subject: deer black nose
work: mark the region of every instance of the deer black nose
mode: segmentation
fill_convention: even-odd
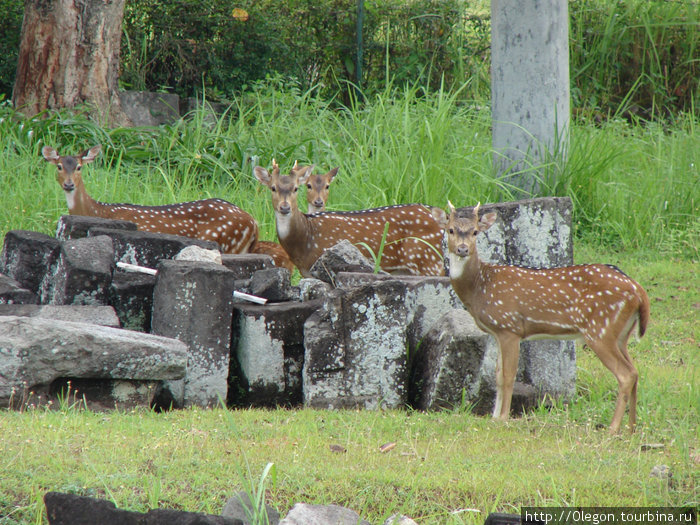
[[[71,181],[67,182],[65,182],[62,186],[65,192],[66,191],[73,191],[75,188],[75,184]]]
[[[322,199],[315,199],[312,203],[315,207],[320,208],[324,205],[322,204],[324,204]]]
[[[469,250],[466,244],[461,244],[456,247],[456,255],[461,256],[459,257],[464,257],[469,255]]]
[[[278,210],[281,214],[285,215],[290,213],[291,212],[291,208],[289,204],[285,202],[285,203],[280,204]]]

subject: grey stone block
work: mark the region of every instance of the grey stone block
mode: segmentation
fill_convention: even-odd
[[[219,250],[218,244],[213,241],[207,241],[174,235],[140,231],[132,231],[98,227],[89,229],[88,233],[90,237],[106,235],[113,240],[115,262],[123,262],[155,269],[161,260],[174,258],[185,247],[193,245],[212,250]]]
[[[364,257],[359,249],[347,240],[343,240],[324,252],[310,268],[310,272],[311,276],[335,286],[336,275],[340,272],[361,272],[374,273],[374,264]]]
[[[290,272],[285,268],[275,267],[254,272],[251,278],[249,286],[250,294],[264,298],[271,302],[278,302],[289,301],[294,298],[290,281]]]
[[[114,309],[123,328],[150,333],[153,302],[153,294],[156,278],[152,275],[130,272],[115,271],[109,290],[109,303]]]
[[[227,399],[227,381],[229,373],[229,362],[233,298],[233,283],[232,272],[216,263],[163,260],[159,265],[154,291],[152,325],[152,333],[178,339],[188,345],[188,368],[184,384],[168,384],[169,395],[165,393],[176,406],[183,401],[185,405],[214,406]]]
[[[494,225],[481,235],[476,243],[481,261],[494,264],[508,264],[538,268],[559,267],[573,264],[573,240],[571,224],[572,203],[569,198],[548,197],[493,204],[483,204],[480,209],[480,215],[494,211],[499,215]],[[473,206],[457,209],[457,215],[468,217],[472,215]]]
[[[459,407],[462,403],[473,404],[477,402],[481,389],[484,357],[490,345],[497,345],[492,337],[477,328],[470,314],[465,310],[453,309],[435,322],[422,341],[415,360],[417,365],[413,368],[414,380],[410,388],[412,400],[416,407],[424,410]]]
[[[241,491],[228,500],[222,512],[222,517],[240,520],[245,525],[252,525],[251,518],[256,512],[255,504],[251,501],[250,496],[245,492]],[[280,515],[275,509],[268,505],[265,505],[265,514],[267,519],[264,523],[267,525],[278,525],[280,520]]]
[[[441,277],[402,276],[347,272],[339,272],[336,278],[337,286],[344,288],[361,287],[371,283],[393,281],[401,283],[404,288],[405,304],[407,313],[406,326],[409,351],[415,350],[432,325],[445,314],[455,308],[464,308],[452,288],[449,278]]]
[[[301,503],[297,503],[292,508],[284,519],[279,523],[282,525],[371,525],[368,521],[362,519],[356,512],[344,507],[333,505],[316,505]]]
[[[0,274],[0,305],[31,304],[38,304],[38,298],[36,294],[22,287],[19,282],[3,274]]]
[[[136,512],[119,509],[110,501],[71,494],[55,492],[47,492],[44,497],[47,517],[49,525],[202,525],[246,525],[243,521],[236,519],[220,516],[168,509],[153,509],[144,514]]]
[[[132,381],[157,381],[165,379],[176,379],[184,376],[186,364],[186,346],[176,340],[91,324],[32,317],[0,316],[0,407],[29,400],[29,392],[34,392],[32,401],[49,397],[56,381],[64,381],[68,379],[102,379],[110,381],[117,379]],[[115,401],[119,400],[119,391],[115,393]]]
[[[374,408],[382,407],[395,408],[402,406],[406,400],[405,384],[407,379],[406,340],[405,326],[407,315],[403,292],[404,286],[398,281],[390,280],[347,290],[335,289],[327,298],[320,309],[309,317],[304,326],[305,361],[303,373],[304,403],[309,406],[323,408],[357,407]]]
[[[180,98],[177,94],[142,91],[118,91],[121,107],[132,122],[134,126],[158,126],[163,124],[172,123],[180,118]]]
[[[118,229],[130,231],[137,231],[137,224],[128,221],[108,219],[99,217],[95,217],[75,215],[62,215],[57,222],[56,234],[56,238],[60,240],[66,240],[83,238],[88,236],[88,231],[92,228],[101,228]]]
[[[35,317],[60,321],[65,321],[78,322],[118,328],[120,327],[120,322],[114,309],[110,306],[57,305],[0,305],[0,316]]]
[[[229,404],[238,405],[273,406],[278,405],[295,405],[302,402],[302,370],[304,363],[304,324],[307,318],[320,307],[322,301],[309,301],[307,302],[292,302],[269,305],[239,304],[234,306],[232,337],[232,351],[231,374],[229,380]]]
[[[268,255],[256,254],[222,254],[222,264],[234,273],[234,279],[239,280],[250,279],[256,271],[275,267],[272,257]]]
[[[329,294],[332,288],[329,284],[314,278],[301,278],[298,284],[299,294],[299,300],[304,301],[308,301],[316,299],[323,299]]]
[[[204,121],[212,125],[215,125],[221,117],[228,111],[229,106],[226,104],[208,101],[204,101],[200,98],[190,97],[180,99],[180,113],[184,116],[195,111],[205,111],[206,115]]]
[[[40,300],[42,304],[65,304],[108,305],[108,290],[111,282],[114,269],[114,254],[111,238],[103,236],[73,240],[69,240],[62,243],[58,260],[45,275],[40,287]]]
[[[11,230],[6,233],[4,240],[2,253],[0,255],[0,273],[4,274],[18,282],[21,287],[38,295],[41,283],[45,275],[57,260],[61,247],[61,243],[53,237],[36,232],[20,230]]]
[[[492,414],[496,393],[496,368],[498,349],[495,339],[478,328],[470,314],[465,310],[455,309],[446,314],[433,325],[421,343],[416,353],[410,392],[411,403],[423,410],[469,406],[475,414]],[[559,352],[559,346],[555,345],[547,351],[539,347],[533,364],[530,354],[520,358],[512,402],[512,409],[516,414],[532,408],[547,397],[570,397],[574,385],[571,376],[573,359],[571,355]],[[545,341],[552,344],[558,341]]]

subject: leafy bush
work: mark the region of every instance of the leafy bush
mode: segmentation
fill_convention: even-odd
[[[6,98],[10,98],[12,91],[16,74],[17,63],[23,15],[23,4],[22,0],[0,0],[0,11],[3,15],[3,20],[0,24],[0,101]]]
[[[254,0],[128,0],[125,9],[122,44],[120,81],[126,89],[169,90],[184,96],[198,95],[206,88],[207,97],[232,100],[235,94],[250,90],[256,83],[272,78],[284,86],[297,86],[302,90],[317,89],[329,100],[339,96],[346,106],[351,102],[352,85],[360,84],[367,97],[383,92],[388,85],[412,85],[437,90],[442,83],[450,90],[466,84],[460,95],[464,99],[489,99],[490,28],[489,0],[368,0],[364,1],[362,79],[355,79],[357,0]],[[573,0],[569,2],[572,99],[575,112],[598,119],[623,115],[637,115],[646,118],[693,111],[698,105],[698,11],[696,2],[657,0],[627,0],[619,3],[605,0]],[[0,27],[0,99],[10,97],[15,75],[23,8],[22,0],[0,0],[4,19]]]
[[[300,0],[277,1],[271,0],[253,1],[177,0],[173,2],[131,0],[126,6],[122,52],[122,83],[133,88],[154,90],[167,88],[190,97],[203,87],[212,92],[230,97],[256,82],[274,74],[299,80],[303,90],[319,84],[329,97],[346,90],[350,84],[361,84],[369,92],[381,90],[388,79],[429,84],[435,89],[444,78],[449,83],[462,82],[465,63],[476,60],[483,75],[489,76],[483,54],[488,48],[488,19],[467,14],[464,3],[457,0],[415,0],[408,2],[396,0],[377,0],[365,3],[363,22],[363,75],[360,82],[355,78],[357,3],[353,0],[330,0],[323,2]]]

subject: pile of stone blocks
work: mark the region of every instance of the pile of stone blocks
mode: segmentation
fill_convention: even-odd
[[[65,215],[60,219],[56,237],[23,231],[7,232],[0,258],[0,302],[17,309],[16,303],[112,308],[123,332],[130,331],[154,337],[178,341],[182,347],[159,354],[186,361],[186,368],[149,378],[150,403],[160,406],[280,406],[395,408],[410,405],[424,409],[452,407],[467,403],[479,412],[490,412],[495,390],[496,345],[492,338],[478,329],[453,292],[448,279],[374,274],[373,264],[361,258],[357,249],[345,242],[326,253],[311,272],[315,278],[304,279],[292,287],[288,270],[274,267],[268,255],[222,255],[221,263],[173,260],[174,256],[187,246],[216,249],[216,243],[137,231],[131,223]],[[544,267],[572,264],[570,200],[550,198],[484,206],[499,212],[498,222],[480,239],[479,250],[484,261]],[[571,342],[539,341],[523,343],[514,405],[530,406],[546,395],[558,397],[573,395],[575,375],[575,353]],[[25,367],[36,366],[24,359],[22,385],[47,391],[61,378],[74,377],[67,368],[48,376],[27,373]],[[116,265],[119,261],[157,269],[156,276],[124,272]],[[260,306],[233,298],[234,289],[266,298],[268,303]],[[91,369],[78,372],[85,378],[116,377],[112,371],[101,376]],[[25,321],[14,321],[13,331]]]

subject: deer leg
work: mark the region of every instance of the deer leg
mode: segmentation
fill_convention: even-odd
[[[507,333],[505,334],[500,334],[497,338],[499,346],[499,365],[496,378],[497,388],[497,395],[496,406],[494,410],[494,416],[504,420],[509,418],[513,390],[518,363],[520,338],[514,334]],[[499,409],[497,414],[496,409]]]
[[[492,417],[496,418],[500,417],[502,408],[503,400],[503,388],[504,380],[503,376],[502,353],[499,342],[499,348],[496,369],[496,397],[493,410]]]
[[[626,406],[630,403],[630,428],[636,421],[636,385],[638,378],[637,370],[625,356],[625,352],[619,347],[617,342],[614,338],[608,337],[603,340],[586,340],[588,346],[592,349],[607,368],[611,371],[618,381],[618,395],[612,421],[609,428],[611,435],[619,432]],[[635,415],[632,414],[632,397],[634,397],[634,405]]]
[[[635,380],[630,393],[629,402],[629,424],[630,432],[634,432],[636,424],[637,387],[638,385],[638,374],[630,355],[627,346],[628,340],[636,326],[637,322],[629,323],[629,329],[625,332],[622,333],[618,339],[618,346],[625,359],[633,371]]]
[[[634,378],[631,390],[629,396],[629,423],[630,433],[634,432],[636,425],[637,385],[638,387],[638,373],[629,355],[627,348],[627,339],[623,339],[619,345],[621,351],[633,373],[632,377]]]

